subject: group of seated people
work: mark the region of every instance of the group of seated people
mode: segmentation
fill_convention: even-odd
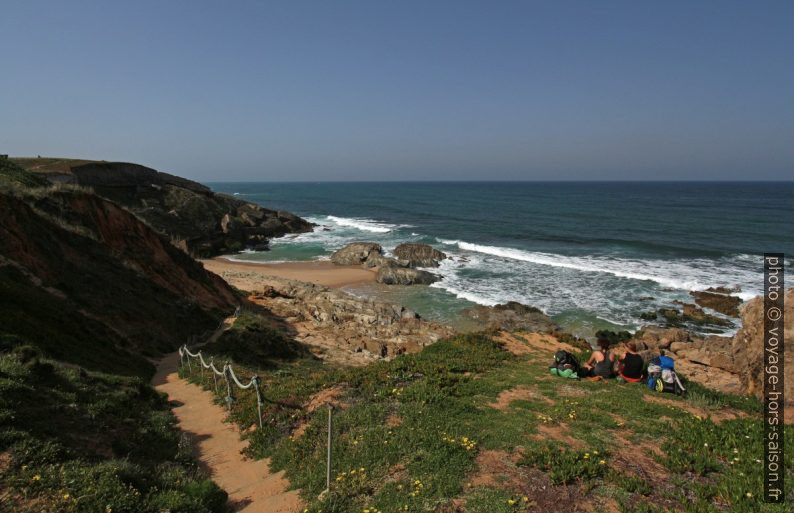
[[[614,353],[609,351],[610,342],[605,338],[599,338],[597,344],[599,349],[594,350],[587,362],[582,367],[584,376],[591,377],[600,377],[606,379],[616,377],[627,382],[643,382],[645,371],[645,365],[643,359],[637,352],[635,343],[631,341],[626,344],[626,350],[623,355],[619,357]],[[615,368],[617,362],[617,370]]]

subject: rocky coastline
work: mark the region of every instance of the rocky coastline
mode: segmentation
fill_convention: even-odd
[[[397,246],[393,252],[394,257],[385,256],[381,245],[371,242],[353,242],[338,250],[331,255],[331,262],[338,265],[360,265],[366,268],[376,268],[376,282],[391,285],[428,285],[440,280],[439,276],[431,272],[420,269],[417,267],[438,267],[440,262],[448,257],[444,253],[426,244],[418,244],[404,243]]]
[[[247,249],[266,250],[270,239],[290,233],[301,233],[313,230],[313,224],[289,212],[269,209],[227,195],[216,193],[202,184],[136,164],[120,162],[59,160],[48,165],[47,159],[19,159],[31,172],[53,184],[69,184],[85,187],[95,194],[123,206],[160,233],[170,238],[173,244],[193,256],[203,258]]]

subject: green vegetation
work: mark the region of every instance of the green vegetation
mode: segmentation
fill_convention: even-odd
[[[600,330],[595,333],[597,339],[603,338],[607,339],[610,343],[610,345],[614,345],[620,343],[633,339],[633,334],[627,331],[616,332],[609,330]]]
[[[0,356],[0,476],[0,511],[20,511],[133,513],[146,512],[225,512],[226,494],[202,473],[191,458],[188,441],[180,435],[166,401],[142,379],[90,372],[44,359],[35,347],[22,345]]]
[[[360,368],[336,368],[309,358],[270,360],[262,368],[247,360],[247,371],[237,366],[238,375],[260,374],[266,400],[263,413],[264,429],[248,429],[257,424],[255,395],[246,391],[237,396],[229,416],[246,430],[252,457],[270,457],[274,470],[284,469],[293,486],[300,488],[311,512],[340,512],[455,511],[462,503],[468,512],[497,512],[574,510],[571,501],[585,501],[602,510],[617,506],[621,511],[785,511],[784,507],[760,503],[761,482],[760,405],[757,400],[714,393],[692,384],[693,400],[653,393],[641,385],[561,380],[548,374],[549,353],[519,357],[510,354],[485,334],[468,334],[441,341],[421,352]],[[305,407],[321,391],[343,403],[334,413],[333,480],[330,492],[319,498],[325,487],[327,410],[317,403],[312,411]],[[213,379],[195,368],[188,378],[212,390]],[[727,411],[735,418],[717,423],[709,417]],[[794,458],[789,454],[785,467],[794,469]],[[787,491],[791,496],[793,475],[789,472]],[[513,393],[509,401],[499,395],[507,390]],[[794,443],[790,430],[786,440]]]
[[[41,187],[46,186],[50,183],[44,178],[28,171],[14,162],[8,159],[0,159],[0,187]]]
[[[279,361],[311,356],[304,346],[292,340],[275,327],[272,321],[261,316],[247,312],[242,312],[231,328],[227,330],[216,340],[205,345],[202,349],[206,353],[215,355],[218,361],[230,360],[245,366],[250,366],[260,368],[274,368]]]

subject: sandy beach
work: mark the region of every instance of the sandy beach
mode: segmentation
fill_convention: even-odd
[[[221,275],[228,271],[243,271],[248,274],[263,276],[271,276],[314,283],[336,288],[365,283],[375,282],[375,272],[358,266],[339,266],[327,261],[294,262],[278,263],[262,263],[234,261],[221,257],[210,259],[202,260],[204,267],[215,274]],[[237,287],[246,290],[257,289],[255,275],[249,280],[234,280]]]

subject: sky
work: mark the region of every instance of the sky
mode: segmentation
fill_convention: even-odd
[[[794,180],[794,1],[480,1],[306,1],[260,2],[153,1],[115,2],[4,0],[0,24],[0,153],[130,161],[201,181],[462,180]]]

